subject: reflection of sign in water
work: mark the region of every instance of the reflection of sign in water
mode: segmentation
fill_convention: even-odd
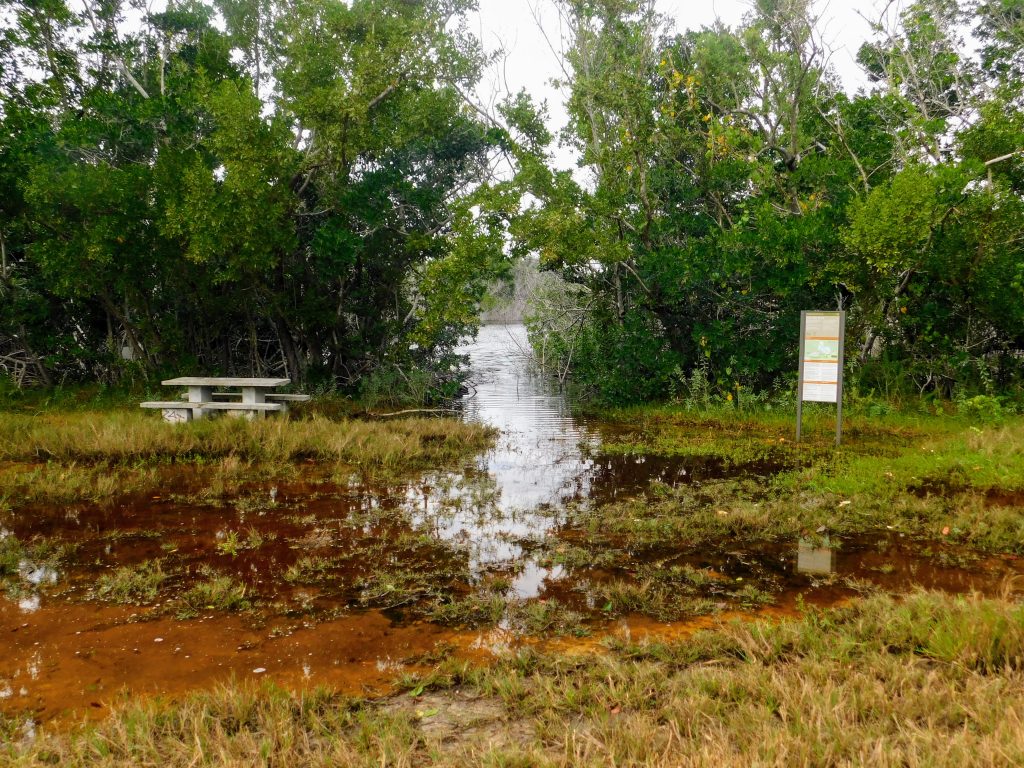
[[[835,550],[827,546],[817,546],[806,540],[800,540],[798,547],[797,570],[800,573],[816,575],[825,575],[833,573],[836,567],[836,557]]]

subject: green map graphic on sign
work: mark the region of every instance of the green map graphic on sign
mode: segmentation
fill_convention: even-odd
[[[809,361],[833,361],[838,359],[839,355],[839,340],[809,340],[806,342],[805,359]]]

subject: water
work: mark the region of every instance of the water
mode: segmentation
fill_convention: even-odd
[[[495,448],[480,458],[480,467],[493,479],[499,494],[499,507],[505,512],[557,506],[589,495],[595,465],[586,453],[600,445],[599,436],[571,416],[567,400],[550,382],[533,371],[526,331],[523,325],[482,326],[476,340],[459,350],[469,356],[472,373],[471,389],[462,404],[465,417],[496,427],[501,431]]]
[[[460,474],[443,473],[431,476],[426,494],[410,488],[409,500],[415,510],[415,522],[443,540],[456,542],[468,549],[474,572],[518,563],[515,591],[523,597],[533,597],[550,572],[525,559],[522,543],[540,538],[560,523],[564,504],[589,497],[595,464],[587,454],[601,444],[597,435],[572,417],[566,398],[532,369],[526,330],[522,325],[482,327],[476,339],[458,350],[469,357],[472,374],[468,393],[460,403],[464,418],[500,429],[494,448],[479,456],[471,470]]]

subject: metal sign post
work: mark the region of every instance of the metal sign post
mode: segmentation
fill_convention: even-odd
[[[802,311],[801,315],[796,438],[797,442],[801,440],[803,402],[833,402],[837,405],[836,445],[840,445],[842,434],[842,406],[844,347],[846,312],[816,312]]]

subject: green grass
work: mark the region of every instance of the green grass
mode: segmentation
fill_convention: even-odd
[[[97,581],[94,593],[97,599],[124,604],[144,604],[154,601],[168,577],[159,560],[144,561],[137,565],[120,567],[109,573],[101,575]]]
[[[468,595],[445,600],[438,600],[429,610],[427,614],[431,621],[449,626],[460,627],[487,627],[496,625],[504,617],[509,604],[503,595],[492,592],[473,592]]]
[[[320,582],[327,578],[332,570],[336,565],[334,561],[328,558],[317,556],[303,556],[285,570],[283,577],[288,583],[309,584]]]
[[[876,596],[839,610],[809,613],[788,622],[736,622],[671,642],[609,638],[601,651],[563,653],[521,649],[483,667],[438,655],[430,669],[401,681],[411,694],[380,700],[351,699],[325,691],[293,692],[274,687],[231,684],[176,701],[158,698],[127,701],[103,722],[45,729],[34,742],[0,746],[0,759],[17,766],[241,765],[458,766],[780,766],[802,765],[937,766],[1016,765],[1024,759],[1024,606],[1011,599],[956,598],[918,592],[901,601]],[[8,719],[0,731],[17,733],[16,722]]]
[[[234,612],[248,610],[253,605],[247,597],[246,587],[231,576],[217,573],[208,568],[202,568],[205,579],[196,583],[179,596],[178,618],[188,618],[196,616],[206,611]]]
[[[642,614],[661,621],[676,621],[689,617],[712,614],[718,611],[720,603],[706,598],[690,596],[681,592],[665,581],[645,580],[635,581],[615,580],[602,585],[595,591],[598,602],[604,612],[610,616],[620,616],[630,614]]]
[[[839,535],[891,529],[918,536],[957,541],[985,551],[1024,552],[1024,419],[1017,417],[989,426],[975,426],[963,419],[916,416],[850,420],[845,445],[835,449],[822,434],[801,445],[792,443],[791,426],[770,415],[726,417],[680,413],[668,408],[618,414],[618,418],[633,417],[632,422],[617,424],[602,451],[685,457],[698,463],[712,459],[729,468],[757,461],[773,465],[776,471],[767,480],[738,475],[675,488],[654,483],[642,498],[574,512],[574,525],[597,537],[576,545],[598,557],[613,548],[650,547],[670,541],[699,544],[726,539],[743,541],[791,539],[823,527]],[[991,504],[993,495],[1006,497],[1006,503]],[[576,554],[575,560],[586,560],[586,552]]]

